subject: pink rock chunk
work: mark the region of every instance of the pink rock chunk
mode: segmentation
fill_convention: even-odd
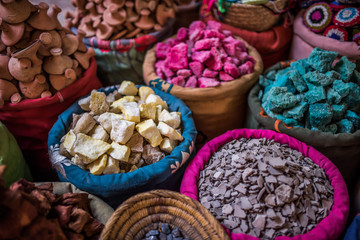
[[[222,34],[226,36],[232,36],[233,34],[231,31],[227,30],[222,30]]]
[[[187,40],[188,36],[188,29],[183,27],[181,28],[179,28],[177,32],[177,40],[181,42],[185,42]]]
[[[236,48],[234,44],[228,43],[226,43],[223,45],[226,52],[229,56],[235,56],[236,52]]]
[[[225,81],[230,81],[234,80],[234,78],[228,74],[222,71],[220,71],[219,76],[220,80]]]
[[[211,54],[211,52],[209,51],[197,51],[199,52],[194,52],[192,55],[192,59],[193,61],[197,61],[201,63],[203,63],[210,58]]]
[[[159,59],[165,59],[167,54],[168,53],[170,49],[170,45],[166,43],[163,43],[159,42],[158,44],[157,42],[156,49],[156,57]]]
[[[198,77],[199,86],[200,88],[213,87],[220,85],[220,82],[218,81],[214,78],[212,78],[200,77],[199,79]]]
[[[192,50],[194,46],[194,42],[191,40],[187,40],[186,43],[188,46],[188,58],[191,58],[192,54]]]
[[[206,38],[208,39],[203,39],[196,41],[194,46],[193,50],[197,51],[202,50],[208,50],[212,48],[213,47],[218,47],[220,46],[220,42],[219,38]]]
[[[223,68],[223,63],[221,59],[221,57],[219,52],[215,47],[211,48],[211,57],[207,60],[205,64],[212,70],[219,71]]]
[[[240,64],[240,60],[235,57],[231,58],[231,60],[234,64],[238,66]]]
[[[161,78],[161,79],[165,79],[165,76],[163,72],[160,68],[156,68],[156,72],[157,76]]]
[[[236,56],[240,63],[239,64],[245,63],[248,59],[248,54],[245,52],[238,52],[237,51]]]
[[[185,85],[185,87],[196,88],[198,84],[198,81],[196,77],[194,76],[190,76]]]
[[[207,29],[213,29],[219,31],[220,31],[221,27],[221,24],[219,22],[211,20],[212,21],[208,21],[207,24]]]
[[[170,38],[166,40],[165,43],[168,43],[166,44],[170,45],[170,47],[174,46],[176,41],[174,38]]]
[[[223,39],[226,37],[223,34],[216,30],[210,29],[212,30],[203,30],[203,37],[206,38],[216,38]]]
[[[228,56],[228,55],[225,50],[221,47],[219,47],[218,50],[220,54],[220,55],[221,58],[224,62]]]
[[[181,77],[186,78],[192,75],[192,73],[190,69],[180,69],[182,70],[178,70],[177,73],[178,76],[183,76]]]
[[[218,72],[217,71],[213,71],[209,69],[205,69],[202,75],[203,77],[214,78],[218,75]]]
[[[224,66],[224,70],[226,74],[227,73],[231,75],[231,76],[235,78],[239,77],[240,73],[240,72],[236,65],[232,63],[228,62],[225,62]]]
[[[201,76],[203,71],[204,67],[202,63],[197,61],[194,61],[189,63],[189,66],[194,75],[198,77]]]
[[[204,22],[200,21],[194,21],[189,27],[189,39],[194,41],[198,40],[202,38],[203,34],[202,29],[203,31],[206,27],[206,24]]]
[[[239,68],[240,73],[241,77],[243,75],[252,73],[254,70],[254,63],[251,61],[247,61],[246,63],[242,64]]]
[[[168,78],[174,76],[174,72],[167,66],[168,62],[167,60],[160,60],[158,61],[157,61],[155,65],[156,71],[156,72],[160,78],[159,70],[160,71]],[[161,77],[161,78],[165,78],[163,77],[165,76]]]
[[[181,87],[185,86],[185,80],[182,76],[179,76],[172,78],[170,82],[171,83],[176,85],[183,86]]]
[[[187,45],[184,43],[179,43],[171,48],[171,49],[167,56],[168,63],[168,67],[172,70],[176,71],[182,69],[186,69],[188,68],[187,49]]]

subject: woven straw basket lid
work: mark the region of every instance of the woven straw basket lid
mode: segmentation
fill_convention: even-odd
[[[251,31],[261,32],[266,31],[274,27],[280,20],[282,11],[288,6],[288,0],[274,0],[269,2],[265,4],[256,5],[250,4],[232,3],[224,15],[224,21],[228,24],[233,26]]]
[[[173,227],[178,227],[185,237],[195,240],[211,239],[212,240],[225,240],[230,239],[224,229],[211,213],[203,206],[199,202],[179,193],[167,190],[154,190],[152,191],[138,194],[127,200],[118,207],[110,218],[102,232],[100,239],[107,240],[119,239],[124,240],[142,239],[148,231],[159,228],[160,223],[167,223]]]

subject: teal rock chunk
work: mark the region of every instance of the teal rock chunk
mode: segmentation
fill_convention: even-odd
[[[312,84],[308,83],[307,86],[308,84],[309,92],[308,90],[305,94],[306,100],[309,104],[312,104],[323,100],[326,99],[326,93],[324,87],[320,86],[316,86]]]
[[[353,126],[354,126],[355,130],[359,129],[360,125],[360,119],[359,115],[358,115],[354,112],[350,110],[347,110],[345,116],[345,118],[351,122],[352,122]]]
[[[269,92],[269,98],[268,96],[269,104],[269,109],[275,113],[280,113],[284,110],[290,108],[291,108],[297,104],[297,102],[296,98],[292,93],[288,92],[287,88],[285,87],[273,87]]]
[[[261,100],[264,94],[264,91],[261,89],[260,89],[258,94],[258,98]]]
[[[304,114],[308,109],[308,103],[304,102],[301,102],[301,103],[294,107],[290,109],[286,110],[283,112],[283,116],[287,118],[291,118],[297,120],[297,121],[301,120],[304,116]]]
[[[293,83],[289,77],[290,76],[286,73],[288,72],[283,72],[276,75],[276,79],[273,85],[273,86],[278,87],[286,87],[288,92],[290,92],[294,94],[296,93],[296,89],[293,84]]]
[[[298,126],[298,122],[294,119],[290,118],[287,118],[280,114],[276,115],[275,117],[280,120],[284,123],[289,126]]]
[[[275,79],[277,72],[276,70],[272,70],[270,71],[266,74],[266,78],[267,78],[271,80],[275,80]]]
[[[332,84],[335,79],[328,77],[326,74],[322,73],[319,72],[315,70],[307,73],[303,76],[306,82],[310,83],[317,86],[327,86],[331,84]]]
[[[350,86],[349,84],[344,82],[341,80],[335,80],[333,83],[333,87],[332,87],[335,91],[339,93],[339,95],[343,98],[349,94],[350,90]]]
[[[328,88],[327,91],[326,96],[327,94],[327,102],[330,104],[339,104],[341,102],[342,98],[339,93],[331,88]]]
[[[310,122],[311,126],[317,127],[318,128],[322,126],[324,126],[330,123],[333,116],[333,111],[332,106],[326,103],[316,103],[309,106]]]
[[[273,84],[274,81],[269,79],[270,78],[265,77],[261,75],[259,77],[259,85],[264,88],[268,86]]]
[[[306,98],[305,93],[301,93],[296,95],[295,95],[297,102],[305,102],[306,100]]]
[[[325,73],[331,70],[332,64],[338,55],[338,53],[337,52],[327,51],[316,47],[308,57],[307,60],[308,64],[313,68],[317,70],[322,73]]]
[[[270,101],[266,101],[262,103],[261,106],[262,106],[264,110],[267,115],[273,118],[275,117],[275,114],[271,111],[269,107],[270,103]]]
[[[305,59],[300,59],[296,61],[291,63],[290,66],[295,69],[301,74],[299,75],[303,75],[305,74],[309,71],[311,71],[311,68],[307,61],[306,57]]]
[[[356,108],[359,104],[360,106],[360,87],[356,84],[352,82],[350,82],[347,84],[351,87],[350,88],[348,95],[344,98],[345,103],[350,107],[348,108]]]
[[[359,86],[360,84],[360,72],[356,70],[355,69],[352,75],[351,80],[351,81],[358,84]]]
[[[326,75],[326,76],[331,78],[333,79],[332,83],[334,80],[339,80],[341,79],[341,75],[337,72],[333,70],[330,71],[324,74]]]
[[[350,61],[349,61],[347,57],[343,56],[336,64],[334,68],[334,70],[341,74],[341,78],[344,82],[348,82],[356,67],[356,64]]]
[[[342,119],[347,109],[347,106],[343,104],[339,105],[332,105],[333,111],[333,121],[338,121]]]
[[[324,132],[330,132],[334,134],[336,134],[336,133],[338,129],[337,125],[335,124],[330,124],[328,125],[324,128],[321,130]]]
[[[289,78],[292,82],[297,91],[302,93],[308,90],[308,88],[305,82],[297,70],[293,70],[293,71],[288,72],[288,76]]]
[[[338,122],[337,123],[338,129],[338,133],[353,133],[355,130],[353,125],[352,122],[346,119],[343,119]]]

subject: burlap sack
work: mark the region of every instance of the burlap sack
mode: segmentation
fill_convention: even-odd
[[[198,134],[204,138],[204,140],[209,140],[229,130],[243,127],[243,121],[246,105],[246,98],[248,91],[257,81],[259,76],[263,70],[263,62],[257,50],[245,42],[248,52],[256,61],[253,73],[242,76],[242,77],[229,82],[224,82],[220,85],[216,87],[202,88],[191,88],[170,84],[157,76],[154,66],[156,61],[156,46],[150,49],[146,54],[143,66],[143,74],[145,83],[162,91],[170,93],[184,101],[192,112]]]

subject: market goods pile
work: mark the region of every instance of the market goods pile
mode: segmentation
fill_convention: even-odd
[[[214,21],[210,21],[206,24],[201,21],[195,21],[187,28],[179,28],[176,38],[171,38],[162,43],[158,43],[156,47],[156,53],[157,61],[155,65],[156,73],[159,77],[170,83],[185,87],[189,87],[194,88],[198,87],[202,88],[219,86],[222,82],[231,81],[254,71],[255,60],[248,55],[246,46],[244,42],[233,37],[233,34],[229,31],[222,31],[220,23]]]
[[[118,90],[106,96],[103,92],[93,91],[90,96],[79,101],[79,104],[83,110],[88,112],[78,115],[74,114],[71,129],[62,139],[61,150],[61,154],[66,156],[83,169],[88,169],[91,173],[95,175],[119,173],[133,171],[145,165],[148,165],[159,161],[173,150],[183,138],[181,134],[181,112],[169,112],[167,103],[150,88],[146,87],[137,88],[132,82],[127,81],[123,81]]]
[[[68,19],[67,26],[68,28],[75,27],[85,32],[87,37],[91,37],[95,36],[99,39],[104,40],[113,40],[123,38],[125,39],[130,38],[139,37],[152,32],[161,30],[165,26],[169,19],[175,17],[176,5],[174,1],[166,0],[153,0],[149,1],[143,0],[128,1],[122,0],[97,0],[93,1],[77,0],[73,0],[72,3],[78,9],[73,13],[67,12],[66,17]]]
[[[277,236],[293,236],[306,233],[312,229],[324,218],[328,215],[333,203],[333,189],[324,171],[310,159],[295,150],[268,139],[250,139],[240,138],[223,145],[210,159],[207,165],[201,172],[198,183],[199,195],[199,200],[217,219],[234,233],[244,233],[264,239],[272,239]]]
[[[22,179],[11,185],[9,189],[5,188],[2,178],[5,166],[0,166],[0,206],[1,210],[0,227],[0,239],[27,239],[31,240],[42,239],[57,239],[61,240],[72,239],[98,239],[99,235],[103,228],[103,224],[91,216],[89,205],[88,193],[67,193],[60,195],[53,194],[53,187],[51,183],[36,186],[32,183]]]
[[[260,76],[259,83],[264,89],[259,92],[259,98],[266,113],[270,116],[279,119],[289,126],[302,127],[314,130],[336,133],[352,133],[360,128],[360,118],[359,114],[356,110],[360,103],[360,74],[356,69],[356,64],[343,57],[332,68],[332,65],[338,54],[335,52],[331,52],[315,48],[308,58],[299,60],[292,63],[289,67],[279,71],[271,71],[264,76]]]
[[[89,59],[96,54],[92,48],[87,49],[82,40],[84,35],[81,31],[76,35],[65,30],[58,21],[57,16],[61,9],[54,5],[49,10],[49,5],[43,2],[37,5],[33,5],[27,0],[12,1],[0,2],[0,25],[1,30],[0,53],[0,105],[3,105],[5,101],[10,101],[14,104],[20,102],[22,98],[36,98],[52,96],[55,92],[63,89],[75,81],[82,76],[83,71],[89,67]]]
[[[143,240],[189,240],[188,238],[184,238],[179,228],[173,228],[167,223],[159,223],[159,230],[155,229],[156,230],[150,230],[150,231],[146,233],[146,238],[143,238]]]

